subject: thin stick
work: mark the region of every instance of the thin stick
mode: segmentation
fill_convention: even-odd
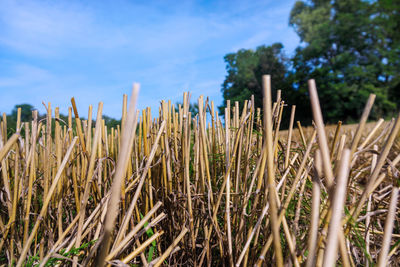
[[[400,129],[400,113],[399,113],[395,123],[392,128],[392,130],[379,157],[375,168],[369,179],[366,187],[362,194],[360,199],[357,203],[357,205],[352,213],[348,218],[348,221],[351,217],[356,220],[364,204],[372,190],[374,186],[376,178],[377,178],[384,164],[395,139],[397,136]]]
[[[267,158],[267,172],[264,177],[265,177],[265,184],[268,185],[269,197],[270,208],[271,224],[271,228],[273,236],[276,266],[283,266],[283,261],[282,250],[280,240],[278,217],[276,201],[275,194],[276,194],[274,166],[274,158],[272,134],[272,125],[271,102],[271,76],[267,75],[263,75],[263,91],[264,121],[264,135],[266,138],[267,150],[266,148]]]
[[[384,119],[380,118],[373,129],[368,135],[362,143],[358,148],[360,150],[364,148],[369,142],[372,137],[373,137],[376,132],[380,127],[384,121]]]
[[[44,202],[40,213],[39,218],[36,222],[30,235],[22,250],[21,255],[18,261],[16,266],[18,267],[22,266],[23,263],[25,259],[30,246],[35,236],[40,224],[46,215],[48,205],[49,205],[52,195],[56,188],[59,180],[66,165],[69,159],[71,153],[78,138],[76,137],[75,137],[72,142],[68,149],[60,166],[55,177]]]
[[[290,152],[292,136],[293,126],[295,114],[296,107],[297,106],[293,105],[291,111],[290,123],[289,124],[288,137],[286,149],[285,160],[285,166],[284,164],[285,169],[288,168],[289,160],[290,156]]]
[[[18,133],[14,133],[10,139],[8,139],[7,143],[1,148],[0,153],[0,161],[2,161],[14,144],[17,141],[20,136],[20,134]]]
[[[60,236],[56,243],[54,244],[52,248],[46,256],[42,261],[39,266],[40,267],[46,266],[45,265],[49,259],[53,254],[55,252],[59,249],[58,247],[62,242],[66,236],[72,229],[73,226],[78,222],[79,218],[79,213],[64,231]]]
[[[231,191],[230,187],[231,183],[230,178],[230,173],[227,173],[226,194],[226,204],[225,208],[226,214],[227,232],[228,240],[228,249],[230,264],[232,265],[233,259],[232,252],[233,254],[232,243],[231,223],[230,206],[230,191]],[[230,140],[229,136],[230,130],[228,127],[229,123],[230,125],[229,118],[229,114],[227,109],[225,107],[225,117],[226,119],[225,124],[226,130],[225,128],[226,135],[225,139],[226,157],[226,172],[228,172],[229,163],[230,159],[229,150],[230,152],[230,146],[229,142]]]
[[[181,232],[178,236],[164,252],[158,260],[154,265],[154,267],[159,267],[163,262],[171,253],[174,249],[179,243],[186,234],[188,231],[189,230],[185,227],[184,226]]]
[[[306,149],[307,145],[307,143],[305,137],[300,121],[297,121],[297,124],[301,139],[301,140],[303,144],[304,149]]]
[[[308,244],[308,248],[309,254],[308,252],[306,267],[310,267],[315,266],[316,256],[316,248],[318,235],[319,217],[320,199],[321,191],[320,178],[322,171],[322,165],[320,152],[318,149],[315,154],[315,158],[314,162],[315,170],[313,179],[312,200],[311,221],[311,225],[309,233]]]
[[[366,217],[365,225],[367,230],[365,232],[366,253],[365,258],[365,266],[369,267],[370,243],[370,226],[369,228],[371,217],[369,216]],[[376,165],[377,161],[377,155],[375,154],[373,154],[371,162],[371,173],[372,173]],[[367,204],[367,215],[371,210],[371,196],[369,196]],[[378,150],[378,146],[376,145],[374,145],[374,150]]]
[[[241,253],[236,263],[236,266],[239,267],[249,247],[254,235],[258,229],[261,224],[262,221],[267,212],[269,207],[269,203],[267,203],[264,207],[258,220],[247,240]]]
[[[121,226],[115,239],[114,245],[112,246],[116,246],[122,239],[123,234],[125,234],[126,229],[128,225],[129,220],[135,207],[137,200],[138,199],[145,180],[146,175],[158,147],[158,143],[165,128],[166,124],[165,120],[161,125],[157,136],[155,141],[154,142],[151,152],[144,169],[142,175],[139,180],[139,184],[138,185],[131,203],[125,215],[124,219],[121,224]],[[137,182],[133,181],[126,189],[126,192],[130,191],[128,190]]]
[[[332,143],[331,148],[330,158],[333,158],[337,142],[339,137],[339,133],[342,125],[342,121],[339,121],[336,128],[334,138]]]
[[[159,231],[152,236],[142,244],[130,254],[121,261],[126,264],[134,258],[140,253],[155,240],[165,233],[163,232],[165,231]]]
[[[358,125],[355,136],[354,135],[353,141],[351,146],[351,150],[350,159],[351,159],[353,155],[357,148],[359,141],[361,137],[367,120],[370,112],[372,108],[373,104],[375,100],[376,95],[374,94],[370,94],[370,95],[367,102],[362,114],[362,116]]]
[[[333,185],[333,175],[330,158],[329,154],[329,150],[328,146],[322,114],[319,101],[318,96],[315,80],[312,79],[308,81],[309,91],[314,120],[317,127],[319,145],[321,152],[322,160],[326,177],[327,184],[329,188]]]
[[[102,124],[101,120],[102,114],[103,104],[101,101],[98,106],[96,121],[95,132],[90,157],[89,164],[85,180],[83,180],[84,191],[83,195],[81,199],[80,212],[80,217],[78,225],[78,230],[76,239],[75,244],[76,247],[80,247],[82,231],[82,227],[84,222],[85,217],[86,207],[89,197],[91,183],[94,175],[95,162],[97,151],[97,147],[101,137],[101,124]],[[74,258],[74,262],[73,266],[76,266],[78,257],[76,255]]]
[[[142,219],[123,240],[119,243],[117,247],[110,252],[107,256],[105,260],[110,261],[113,257],[119,253],[124,246],[128,244],[128,243],[132,238],[140,229],[151,217],[161,206],[162,204],[159,200],[156,204]]]
[[[390,247],[391,239],[396,212],[397,205],[399,192],[399,188],[395,187],[392,191],[390,204],[389,208],[388,215],[386,218],[384,231],[384,235],[382,243],[382,247],[381,251],[379,255],[378,263],[378,267],[382,267],[387,266],[389,260],[388,255]]]
[[[76,105],[74,97],[71,98],[71,102],[73,109],[73,111],[75,116],[77,133],[78,133],[79,139],[82,149],[85,154],[87,153],[86,151],[86,147],[84,137],[82,130],[81,120],[80,120]]]
[[[127,166],[130,149],[131,137],[135,130],[133,128],[135,124],[135,113],[137,97],[139,92],[139,84],[135,83],[133,86],[132,92],[126,124],[122,130],[121,152],[118,157],[116,169],[114,176],[113,183],[111,189],[111,196],[105,222],[101,248],[98,255],[96,260],[97,266],[104,266],[104,261],[107,254],[108,254],[112,232],[115,226],[115,221],[118,214],[121,190],[122,181],[125,175]]]
[[[323,266],[334,266],[337,258],[338,240],[339,235],[338,234],[341,228],[341,221],[346,193],[346,188],[347,180],[349,172],[349,166],[350,150],[345,148],[340,164],[336,188],[332,201],[332,213],[327,239],[327,243],[324,256]]]

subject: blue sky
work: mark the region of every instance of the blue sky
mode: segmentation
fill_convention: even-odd
[[[226,75],[224,55],[242,48],[253,49],[262,44],[269,45],[275,42],[282,42],[289,56],[298,44],[299,40],[293,29],[288,26],[289,13],[295,1],[235,1],[129,1],[125,0],[103,1],[45,1],[23,1],[0,0],[0,111],[9,113],[15,104],[30,103],[44,113],[42,102],[52,102],[52,107],[59,106],[62,113],[67,114],[70,98],[75,97],[80,115],[87,117],[88,104],[92,104],[95,110],[99,101],[104,101],[103,113],[119,119],[122,108],[122,95],[126,93],[130,94],[132,82],[140,82],[141,88],[137,108],[152,107],[153,114],[157,113],[159,101],[169,99],[174,103],[181,100],[184,91],[191,91],[193,102],[201,94],[208,96],[218,105],[222,104],[221,85]]]

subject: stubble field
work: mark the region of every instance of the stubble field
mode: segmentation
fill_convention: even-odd
[[[197,115],[189,113],[189,95],[185,92],[182,105],[176,106],[169,101],[161,101],[158,117],[153,118],[150,109],[136,111],[138,85],[134,85],[130,99],[123,97],[121,126],[109,130],[102,119],[102,102],[95,117],[90,106],[87,120],[81,120],[73,99],[67,122],[60,120],[58,108],[54,113],[49,103],[47,118],[39,121],[35,112],[33,121],[17,123],[14,135],[7,137],[7,120],[2,118],[0,142],[1,179],[0,186],[0,265],[35,266],[101,266],[108,264],[115,266],[254,266],[287,265],[302,266],[377,266],[400,265],[400,224],[398,202],[400,147],[399,138],[400,118],[366,123],[375,97],[371,95],[358,124],[324,126],[315,85],[310,81],[310,96],[315,126],[303,127],[295,120],[295,108],[286,106],[280,98],[272,100],[269,76],[264,76],[264,109],[254,109],[252,98],[244,103],[228,103],[223,121],[213,102],[201,97],[197,100],[199,108]],[[292,112],[289,130],[280,131],[281,112]]]

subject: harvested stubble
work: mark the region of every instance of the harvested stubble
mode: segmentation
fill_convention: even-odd
[[[314,82],[309,83],[315,126],[308,135],[297,122],[298,129],[293,129],[295,111],[293,107],[289,131],[283,133],[278,130],[285,104],[279,97],[272,105],[269,76],[263,76],[264,110],[255,110],[251,100],[244,102],[242,111],[237,103],[225,109],[225,124],[220,118],[213,105],[202,97],[198,99],[199,111],[197,115],[189,113],[189,94],[184,94],[183,105],[175,106],[162,100],[158,118],[152,118],[149,107],[140,113],[134,109],[139,86],[135,85],[128,110],[126,94],[123,99],[122,124],[116,129],[108,129],[102,119],[102,102],[99,106],[94,129],[90,107],[87,121],[80,120],[73,98],[67,123],[60,120],[58,107],[53,118],[50,103],[46,120],[38,121],[36,111],[32,122],[21,122],[19,112],[16,133],[7,140],[5,115],[1,123],[0,150],[1,171],[0,264],[23,266],[44,265],[102,266],[106,264],[119,266],[134,265],[158,266],[163,265],[226,266],[270,265],[323,266],[396,265],[400,264],[400,225],[397,206],[399,181],[397,165],[400,160],[398,137],[400,118],[384,124],[382,120],[371,126],[366,124],[375,96],[370,97],[359,124],[344,133],[340,123],[336,126],[325,129]]]

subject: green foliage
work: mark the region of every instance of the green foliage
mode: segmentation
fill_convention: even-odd
[[[290,76],[294,87],[298,89],[303,95],[307,95],[307,86],[306,81],[313,77],[316,81],[321,103],[325,112],[324,116],[327,121],[334,122],[339,119],[350,121],[359,118],[369,94],[373,93],[377,95],[373,111],[371,115],[372,119],[392,115],[399,102],[398,90],[394,89],[399,87],[400,54],[399,45],[399,33],[393,29],[398,23],[398,19],[393,18],[399,13],[399,7],[386,1],[362,1],[358,0],[332,1],[322,1],[314,0],[309,2],[297,1],[293,8],[290,17],[290,23],[298,34],[303,44],[296,49],[295,55],[292,60],[293,69]]]
[[[148,254],[147,261],[150,262],[152,261],[153,257],[156,257],[157,247],[156,241],[154,240],[149,248],[149,252]],[[154,235],[154,233],[151,227],[145,231],[147,232],[146,233],[149,238]],[[147,222],[146,221],[144,225],[145,229],[147,227],[149,223]],[[140,217],[143,218],[143,215],[141,214],[140,213]]]
[[[34,107],[32,105],[28,104],[18,104],[20,105],[15,105],[13,109],[11,114],[12,118],[16,120],[17,118],[18,107],[19,108],[21,108],[21,121],[25,122],[26,121],[31,121],[32,119],[32,112],[34,109]]]
[[[198,108],[198,103],[189,103],[189,110],[188,110],[191,114],[192,117],[194,117],[198,114],[199,106]],[[181,102],[177,102],[175,105],[175,111],[178,112],[179,112],[179,106],[180,104],[183,109],[183,103]]]
[[[8,137],[12,135],[16,131],[17,117],[18,108],[21,108],[21,122],[27,122],[32,120],[32,112],[34,109],[33,105],[27,104],[17,104],[19,105],[15,105],[11,113],[12,114],[7,115],[7,135]]]
[[[83,251],[94,244],[97,240],[93,240],[91,241],[83,244],[78,248],[73,247],[72,249],[67,252],[66,253],[64,248],[60,251],[60,255],[67,258],[71,259],[75,256],[79,255],[81,251]],[[66,260],[61,258],[54,257],[50,259],[46,262],[45,266],[58,266],[60,263],[69,264],[70,262]],[[39,266],[39,263],[38,265],[40,259],[38,255],[36,255],[28,258],[28,260],[25,266]]]
[[[109,131],[112,128],[117,129],[117,125],[120,125],[121,121],[122,120],[118,120],[110,117],[106,115],[103,115],[103,118],[108,129]]]
[[[73,247],[72,249],[65,253],[65,249],[61,249],[60,254],[62,256],[66,258],[72,259],[73,257],[78,255],[83,251],[94,244],[98,240],[92,240],[92,241],[85,243],[84,243],[78,248]],[[45,266],[57,266],[61,263],[65,264],[69,264],[70,263],[68,260],[60,258],[54,257],[52,258],[51,258],[46,262]],[[39,266],[40,262],[39,252],[38,254],[29,257],[25,264],[25,267],[28,267]]]
[[[35,266],[35,262],[38,262],[40,259],[39,255],[38,257],[38,252],[36,255],[32,256],[29,257],[25,265],[25,267],[30,267]]]
[[[276,43],[270,46],[259,46],[255,51],[251,50],[242,49],[235,53],[228,54],[224,57],[228,74],[226,77],[221,90],[225,100],[230,99],[233,106],[235,101],[239,101],[240,107],[242,109],[244,100],[250,99],[251,95],[255,95],[255,107],[262,107],[262,85],[261,78],[263,74],[271,74],[273,89],[278,89],[286,90],[290,86],[285,78],[285,76],[288,70],[288,60],[283,52],[283,45],[279,43]],[[220,115],[224,115],[224,110],[227,106],[225,101],[219,108]],[[275,97],[276,90],[272,91]]]
[[[284,56],[282,45],[260,46],[255,51],[243,49],[225,56],[227,75],[221,89],[225,100],[242,101],[254,94],[256,107],[262,107],[261,75],[271,74],[273,89],[282,89],[283,99],[290,104],[296,104],[297,108],[296,120],[301,120],[303,124],[311,124],[311,111],[309,106],[307,80],[312,79],[316,80],[321,104],[326,121],[333,123],[340,119],[349,122],[358,120],[368,97],[372,93],[377,95],[370,119],[392,116],[396,108],[400,107],[400,30],[400,6],[397,1],[382,0],[374,1],[348,0],[312,0],[310,1],[297,1],[291,10],[289,23],[299,35],[301,43],[297,48],[293,56],[289,59]],[[224,114],[225,103],[220,107],[220,113]],[[283,124],[287,124],[288,116],[284,114]]]

